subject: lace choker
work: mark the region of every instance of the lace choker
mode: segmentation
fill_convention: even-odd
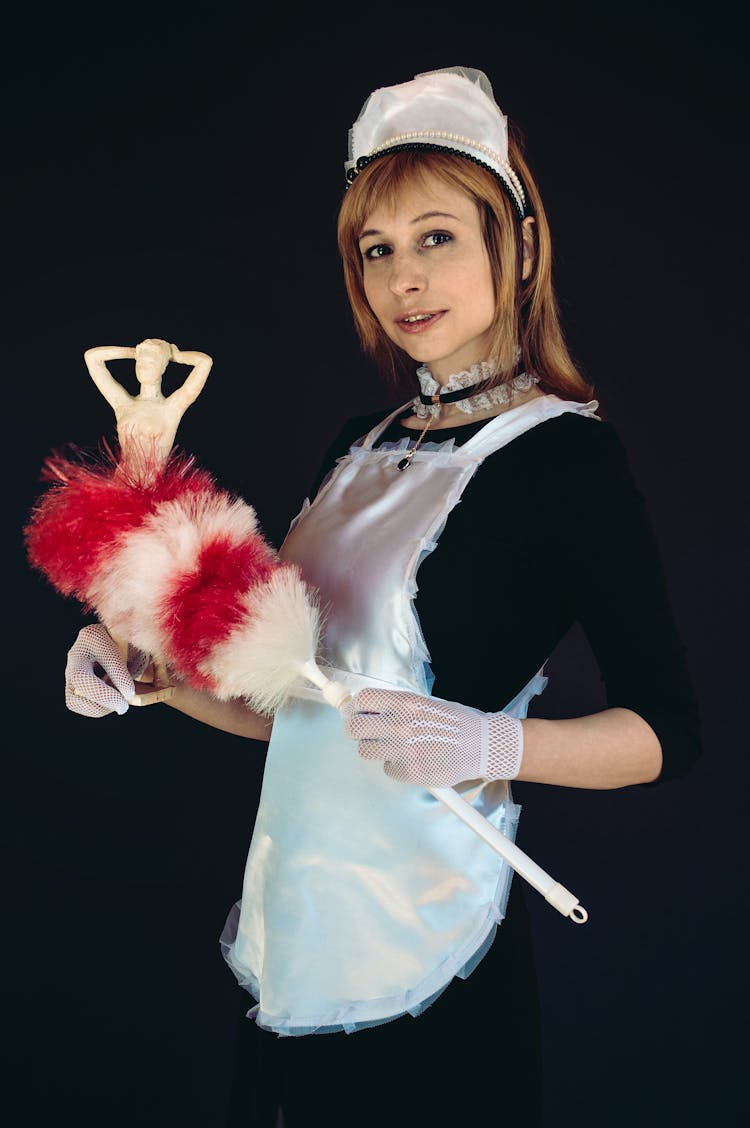
[[[435,381],[426,365],[420,366],[416,371],[422,394],[414,399],[411,410],[421,419],[436,419],[440,416],[441,403],[453,403],[460,412],[471,414],[502,406],[508,406],[512,401],[516,392],[526,391],[539,382],[537,377],[524,372],[517,375],[510,382],[486,388],[485,384],[492,376],[493,368],[489,362],[479,362],[468,369],[453,375],[442,386]]]

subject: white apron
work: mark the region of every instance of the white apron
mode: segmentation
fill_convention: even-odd
[[[240,902],[231,911],[220,943],[236,978],[259,1002],[249,1013],[264,1028],[286,1035],[358,1030],[426,1009],[456,975],[467,976],[489,948],[506,906],[512,870],[487,844],[422,787],[388,779],[381,763],[360,759],[356,742],[344,737],[342,716],[311,687],[276,714]],[[493,418],[462,447],[452,442],[422,444],[405,471],[396,469],[410,439],[373,450],[380,435],[406,408],[397,409],[339,461],[312,504],[307,499],[282,545],[281,558],[299,564],[305,580],[320,591],[324,616],[324,664],[333,678],[355,690],[372,685],[431,693],[429,655],[414,606],[418,563],[433,550],[447,518],[483,459],[535,425],[568,411],[594,416],[597,402],[582,404],[544,395]],[[513,839],[519,813],[506,782],[467,781],[457,789],[505,835]],[[497,704],[516,717],[525,717],[530,699],[547,684],[540,671],[512,702]]]

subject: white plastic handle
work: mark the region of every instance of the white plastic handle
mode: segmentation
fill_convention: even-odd
[[[562,914],[578,924],[586,923],[589,914],[580,904],[579,900],[563,886],[557,882],[464,799],[452,788],[431,788],[427,791],[447,806],[501,856],[555,908]]]
[[[313,660],[309,660],[300,667],[300,673],[315,685],[321,692],[326,702],[340,710],[351,700],[352,694],[346,687],[328,678]]]

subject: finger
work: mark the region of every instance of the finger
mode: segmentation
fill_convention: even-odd
[[[72,673],[78,668],[85,667],[96,661],[109,677],[116,689],[126,698],[135,696],[135,684],[117,644],[101,624],[92,624],[82,630],[79,635],[79,639],[68,655]]]
[[[417,695],[405,690],[385,690],[372,687],[367,687],[357,692],[351,703],[351,713],[387,713],[402,712],[407,708],[423,700]]]
[[[65,695],[65,703],[67,708],[72,712],[82,716],[99,718],[109,714],[113,711],[75,694],[71,689],[66,688]]]
[[[403,722],[398,723],[393,716],[384,715],[376,713],[351,714],[345,721],[344,728],[346,735],[355,740],[380,739],[397,736],[403,728]]]
[[[409,766],[402,761],[386,761],[384,765],[384,772],[390,778],[402,782],[412,782],[413,780]]]
[[[107,690],[114,693],[118,698],[123,698],[126,702],[135,696],[136,690],[133,678],[121,660],[116,663],[106,664],[99,658],[98,660],[112,683],[111,687],[107,686],[105,682],[101,682],[102,686]]]
[[[445,768],[420,762],[386,761],[384,765],[384,772],[390,778],[400,782],[414,783],[424,787],[450,787],[459,781],[454,774]]]
[[[359,756],[366,760],[383,760],[387,754],[388,744],[375,740],[363,740],[359,742],[358,752]]]
[[[121,715],[128,711],[128,702],[125,698],[114,686],[110,686],[90,672],[82,672],[73,675],[68,679],[66,684],[71,694],[103,708],[107,712],[116,712]],[[133,692],[131,696],[136,692],[133,684]]]
[[[107,690],[107,703],[114,699],[111,694],[128,699],[135,696],[135,683],[121,656],[120,650],[114,654],[106,650],[99,650],[70,660],[65,674],[72,687],[77,690],[82,690],[83,696],[99,701],[100,691]],[[99,668],[105,672],[113,686],[108,686],[107,682],[98,677],[92,668],[95,662]]]

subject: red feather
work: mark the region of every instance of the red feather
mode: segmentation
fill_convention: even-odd
[[[160,616],[168,641],[167,651],[175,665],[194,684],[202,684],[211,689],[209,681],[200,673],[199,666],[217,644],[223,641],[248,616],[243,598],[251,588],[268,580],[275,569],[281,567],[272,549],[258,536],[237,545],[231,545],[226,537],[218,537],[202,546],[196,567],[184,573],[171,587],[169,598],[162,606]]]

